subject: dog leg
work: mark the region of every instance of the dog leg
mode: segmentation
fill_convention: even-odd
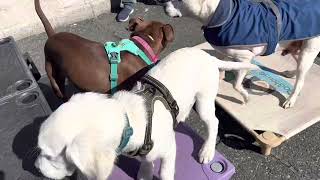
[[[151,162],[145,159],[145,157],[143,157],[142,159],[141,157],[141,162],[139,170],[137,175],[137,179],[140,180],[152,180],[153,176],[153,170],[154,166],[153,162]]]
[[[249,50],[237,49],[220,49],[221,52],[227,54],[237,61],[250,63],[251,60],[255,57],[255,53]],[[234,89],[239,92],[242,96],[244,100],[244,103],[247,103],[249,100],[249,95],[247,91],[248,90],[245,90],[242,84],[245,77],[248,71],[246,70],[239,70],[236,76],[236,79],[233,85]]]
[[[225,71],[223,70],[219,70],[219,80],[222,81],[225,77]]]
[[[166,154],[164,154],[161,158],[160,179],[163,180],[174,180],[175,169],[176,155],[176,145],[174,132],[172,138],[170,145],[166,150]]]
[[[55,74],[55,78],[58,86],[59,86],[60,91],[62,94],[63,95],[62,100],[65,102],[67,102],[69,98],[69,97],[66,96],[65,89],[65,83],[66,77],[64,73],[64,72],[58,70]]]
[[[167,2],[165,4],[165,12],[171,17],[181,17],[182,15],[182,14],[179,9],[175,8],[171,1]]]
[[[52,66],[52,63],[50,61],[46,60],[45,65],[45,69],[47,73],[48,78],[50,81],[50,83],[54,92],[56,95],[58,97],[62,99],[63,97],[63,95],[61,91],[60,90],[58,83],[57,83],[55,78],[56,74],[55,70]]]
[[[299,95],[304,84],[305,78],[307,73],[312,66],[314,61],[314,60],[319,52],[319,50],[320,38],[315,38],[305,41],[305,42],[298,60],[297,76],[293,92],[284,103],[283,106],[285,109],[293,107],[297,99],[298,95]]]
[[[224,61],[233,61],[232,58],[231,58],[227,56],[222,53],[219,53],[219,51],[217,51],[217,55],[213,55],[215,56],[219,59],[222,59]],[[222,81],[225,77],[225,70],[223,70],[219,69],[220,74],[219,72],[220,81]]]
[[[242,96],[244,100],[244,104],[249,102],[249,95],[247,90],[245,90],[242,84],[245,77],[248,71],[246,70],[239,70],[237,74],[235,83],[234,84],[234,89],[239,92]],[[239,50],[238,49],[237,54],[235,57],[241,62],[250,62],[255,56],[255,54],[248,50]]]
[[[218,129],[218,125],[219,121],[215,115],[215,102],[214,100],[216,96],[207,96],[197,95],[197,101],[196,106],[197,112],[198,112],[201,119],[202,120],[206,123],[208,131],[208,136],[203,145],[199,153],[199,159],[200,163],[206,163],[210,162],[213,158],[215,153],[215,148]]]
[[[244,102],[243,104],[245,104],[249,102],[249,95],[247,90],[245,90],[242,84],[243,81],[248,71],[246,70],[239,70],[236,76],[236,80],[234,84],[234,89],[240,93],[242,95]]]
[[[294,78],[295,77],[297,72],[295,71],[297,70],[288,70],[284,71],[280,74],[283,76],[287,78]]]
[[[296,77],[297,72],[297,68],[296,66],[295,70],[287,70],[280,73],[280,75],[281,75],[287,78],[292,78],[292,79]],[[291,54],[293,58],[296,62],[298,64],[299,64],[299,60],[298,59],[300,54]],[[301,52],[300,50],[299,52]],[[301,47],[300,48],[301,50]]]

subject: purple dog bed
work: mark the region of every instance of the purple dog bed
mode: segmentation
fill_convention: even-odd
[[[176,164],[175,179],[180,180],[225,180],[230,179],[235,172],[235,167],[217,151],[215,153],[215,157],[210,163],[206,164],[202,164],[198,163],[198,153],[200,149],[203,142],[203,139],[198,136],[198,135],[185,125],[180,123],[176,130],[176,137],[177,149]],[[139,161],[135,159],[121,156],[110,177],[108,178],[111,180],[129,180],[136,179],[137,174],[139,167]],[[159,180],[159,172],[160,162],[158,159],[155,163],[154,174],[154,179]]]

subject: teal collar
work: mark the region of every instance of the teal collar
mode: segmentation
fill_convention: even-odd
[[[124,148],[125,148],[129,141],[131,136],[133,135],[133,129],[130,125],[129,120],[127,114],[125,114],[126,122],[125,126],[123,130],[121,139],[120,144],[116,150],[117,155],[118,154],[121,154]]]

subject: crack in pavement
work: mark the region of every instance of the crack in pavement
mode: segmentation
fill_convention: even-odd
[[[275,156],[277,155],[271,154],[270,157],[276,160],[287,167],[287,168],[295,174],[298,174],[299,170],[300,169],[295,168],[291,163],[284,161],[279,157]]]

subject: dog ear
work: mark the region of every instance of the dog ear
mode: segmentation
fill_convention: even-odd
[[[165,44],[166,46],[167,42],[173,42],[174,38],[174,32],[173,27],[169,24],[167,24],[163,26],[162,29],[164,36]]]
[[[116,156],[115,152],[111,150],[99,148],[99,150],[96,148],[91,146],[86,143],[87,141],[81,138],[78,138],[70,144],[66,149],[66,155],[67,159],[73,163],[88,179],[105,180],[107,179],[111,172],[113,167]],[[77,139],[81,139],[81,141],[79,140]]]

